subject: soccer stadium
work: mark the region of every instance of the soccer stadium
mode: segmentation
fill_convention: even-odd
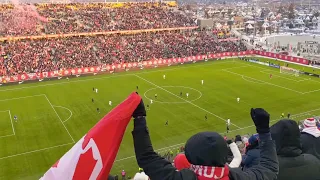
[[[295,4],[283,1],[273,4],[262,1],[238,2],[210,2],[206,1],[192,2],[161,1],[141,2],[119,1],[115,2],[77,1],[6,1],[0,0],[0,180],[27,180],[31,179],[54,180],[120,179],[125,180],[208,180],[212,179],[231,180],[289,180],[317,180],[320,176],[320,30],[319,5]]]

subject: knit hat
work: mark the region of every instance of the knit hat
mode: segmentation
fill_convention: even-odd
[[[256,143],[259,139],[259,135],[257,134],[252,135],[249,139],[249,144],[252,145]]]
[[[190,168],[191,165],[187,159],[184,153],[181,153],[177,155],[174,160],[174,166],[179,170],[186,169]]]
[[[135,173],[137,174],[135,175],[133,180],[149,180],[149,177],[143,172],[139,173]]]
[[[224,167],[226,163],[228,153],[228,149],[227,144],[223,138],[222,136],[215,132],[201,132],[192,136],[187,142],[185,148],[185,155],[187,159],[190,163],[194,165],[198,165],[216,167]]]
[[[304,120],[304,126],[307,127],[316,127],[316,120],[313,118],[306,118],[308,119]]]

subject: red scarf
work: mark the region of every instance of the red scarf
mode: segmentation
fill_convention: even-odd
[[[197,176],[198,180],[229,180],[229,169],[227,165],[224,166],[226,167],[213,167],[197,165],[191,165],[191,167],[190,169],[194,171]]]

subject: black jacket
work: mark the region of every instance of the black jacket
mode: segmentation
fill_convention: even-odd
[[[148,129],[146,126],[146,121],[144,117],[139,118],[134,120],[134,129],[132,133],[134,141],[134,145],[136,157],[139,167],[143,168],[145,172],[150,178],[152,180],[197,180],[197,178],[193,171],[188,169],[184,169],[178,172],[175,167],[172,166],[172,164],[154,152],[151,142]],[[278,166],[275,148],[275,145],[271,138],[270,134],[262,134],[260,138],[261,140],[261,160],[260,165],[255,166],[249,169],[250,170],[243,171],[239,168],[230,169],[230,173],[229,176],[230,180],[272,180],[276,179],[276,175],[278,172]]]
[[[301,134],[302,152],[307,154],[311,154],[318,158],[320,161],[320,137],[314,137],[314,136],[307,133],[302,132]]]
[[[320,162],[315,156],[308,154],[302,154],[302,149],[300,141],[300,133],[298,125],[295,121],[291,120],[281,120],[272,126],[271,129],[272,139],[276,141],[277,155],[278,153],[279,169],[278,180],[320,180]]]

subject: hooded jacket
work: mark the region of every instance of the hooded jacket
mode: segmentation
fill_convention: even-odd
[[[242,166],[245,168],[249,168],[255,165],[259,164],[260,160],[260,156],[259,141],[258,143],[259,138],[258,135],[252,135],[249,139],[249,144],[246,148],[246,152],[244,156],[243,155]]]
[[[311,154],[318,158],[320,161],[320,130],[316,127],[310,127],[304,129],[301,134],[302,152],[307,154]]]
[[[300,140],[300,133],[298,125],[295,121],[291,120],[280,120],[270,128],[271,135],[273,140],[275,140],[279,164],[279,169],[278,180],[315,180],[320,179],[320,162],[315,156],[308,154],[303,154],[301,145]]]
[[[179,171],[173,167],[171,163],[158,155],[158,154],[154,152],[151,142],[148,129],[146,123],[145,117],[139,117],[134,120],[133,138],[136,157],[139,167],[143,168],[145,173],[153,180],[199,180],[203,179],[208,180],[222,179],[239,180],[275,180],[278,172],[278,166],[274,142],[271,139],[271,134],[264,134],[260,135],[261,143],[261,161],[260,165],[255,166],[243,172],[240,168],[230,168],[226,166],[227,148],[226,142],[224,140],[219,134],[212,132],[207,132],[199,133],[191,137],[187,142],[185,148],[185,153],[188,160],[192,165],[190,169],[183,169]]]

